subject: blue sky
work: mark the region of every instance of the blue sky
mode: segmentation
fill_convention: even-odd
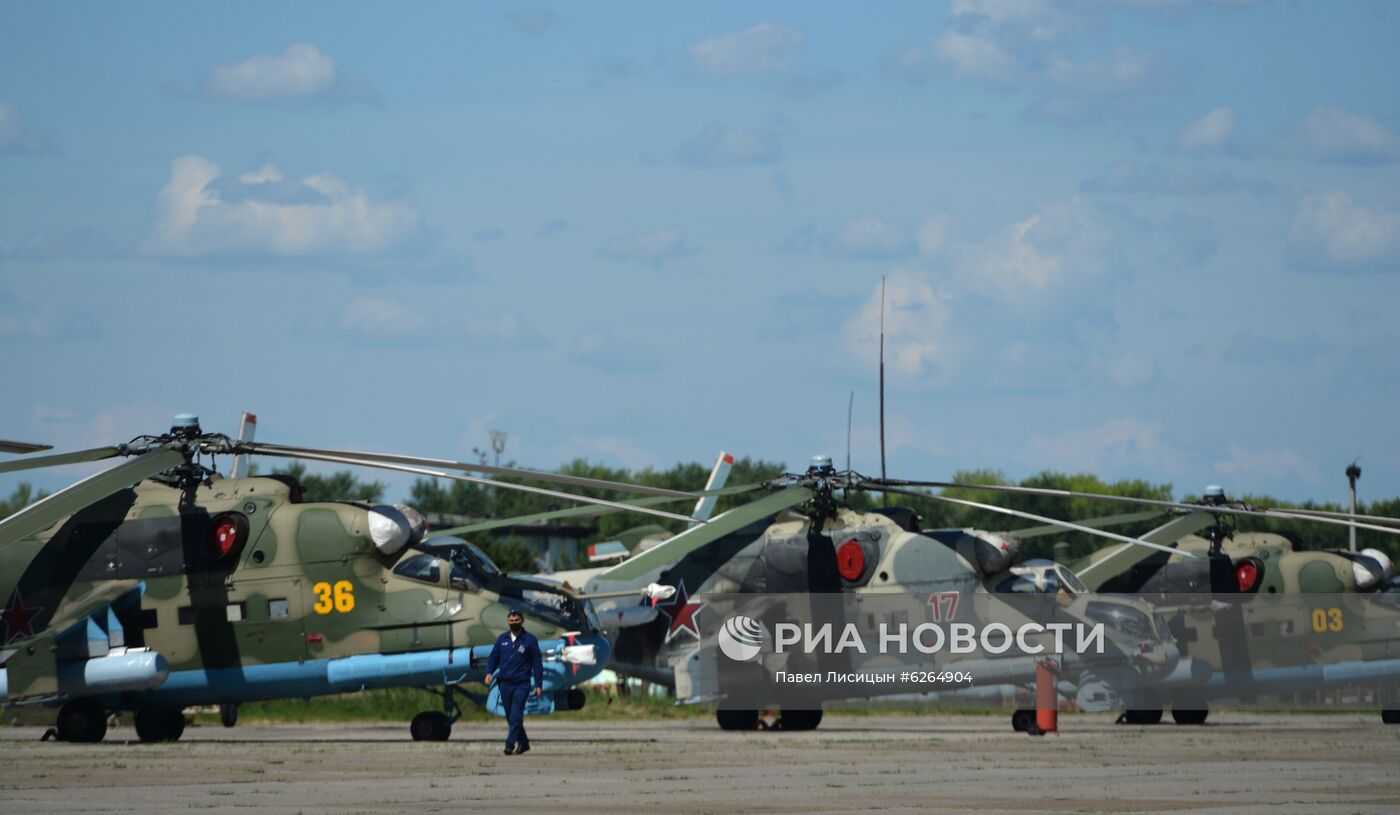
[[[182,409],[231,434],[242,409],[259,413],[263,440],[458,457],[505,429],[510,459],[547,468],[576,455],[633,467],[709,459],[717,448],[802,465],[814,451],[844,457],[847,395],[855,389],[854,467],[876,472],[876,352],[880,281],[886,277],[890,473],[927,479],[982,466],[1020,477],[1048,468],[1172,482],[1181,494],[1218,481],[1232,491],[1340,500],[1345,464],[1361,455],[1363,498],[1400,495],[1399,365],[1393,311],[1400,298],[1400,56],[1392,44],[1400,13],[1395,3],[957,0],[858,9],[805,3],[581,6],[272,4],[227,7],[7,4],[0,12],[0,377],[0,436],[87,447],[160,430]],[[29,478],[52,490],[85,471],[72,468]]]

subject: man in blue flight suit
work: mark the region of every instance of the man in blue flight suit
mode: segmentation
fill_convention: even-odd
[[[509,631],[500,635],[496,641],[488,659],[485,681],[488,686],[494,681],[499,685],[501,702],[506,712],[508,727],[504,755],[519,755],[530,751],[530,743],[524,727],[525,706],[531,687],[536,698],[541,696],[543,675],[542,656],[536,636],[524,630],[522,612],[512,609],[507,616]]]

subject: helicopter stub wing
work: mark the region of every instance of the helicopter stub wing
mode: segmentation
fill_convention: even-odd
[[[58,650],[54,644],[71,629],[104,612],[115,603],[142,586],[138,580],[111,580],[92,584],[86,593],[61,601],[54,613],[42,626],[37,622],[45,609],[26,605],[21,587],[16,587],[3,614],[5,643],[0,648],[0,668],[5,686],[0,698],[5,704],[48,699],[60,694]]]

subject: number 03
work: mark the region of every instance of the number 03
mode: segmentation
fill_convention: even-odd
[[[339,580],[333,585],[327,582],[318,582],[311,587],[317,597],[317,601],[312,609],[319,614],[327,614],[333,611],[345,613],[353,610],[355,603],[353,591],[353,584],[347,580]]]

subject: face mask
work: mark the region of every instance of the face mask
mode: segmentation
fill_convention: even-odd
[[[519,634],[523,629],[523,621],[521,622],[513,622],[509,623],[509,627],[512,633]]]

